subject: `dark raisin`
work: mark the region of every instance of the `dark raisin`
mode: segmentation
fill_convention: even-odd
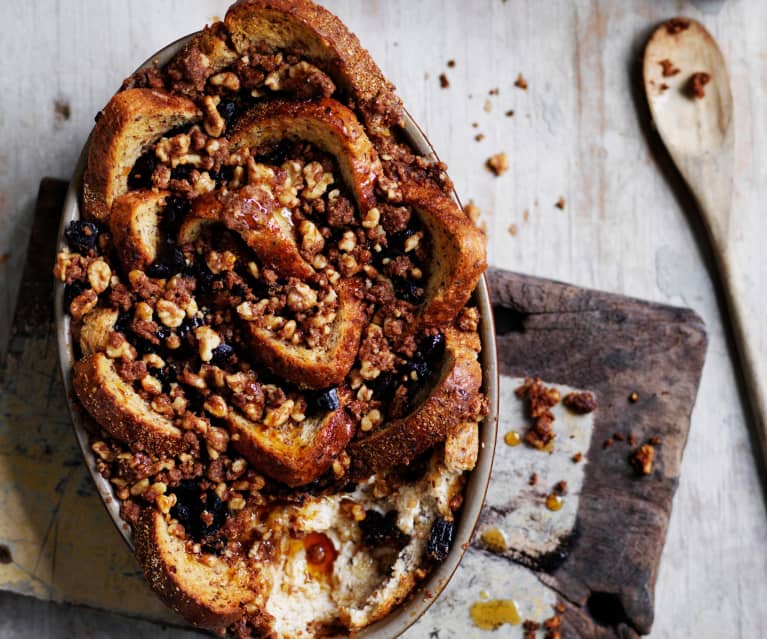
[[[432,370],[430,364],[425,359],[417,358],[419,359],[414,359],[407,363],[402,369],[402,371],[409,381],[417,381],[412,379],[411,373],[416,373],[417,377],[417,380],[422,380],[428,377]]]
[[[175,380],[175,374],[173,369],[168,366],[161,368],[149,368],[147,372],[163,384],[163,392],[168,392],[170,389],[170,383]]]
[[[405,228],[407,229],[390,234],[388,238],[388,243],[389,251],[399,253],[404,253],[405,242],[410,237],[416,233],[412,228]]]
[[[260,155],[255,158],[256,162],[265,164],[276,165],[280,165],[290,158],[293,148],[292,143],[287,140],[283,140],[274,147],[268,153]]]
[[[171,275],[171,271],[170,267],[166,264],[162,262],[155,262],[146,269],[146,273],[149,277],[154,278],[167,278]]]
[[[414,283],[402,277],[395,277],[391,279],[394,286],[396,296],[401,299],[409,303],[416,305],[422,303],[424,291]]]
[[[436,334],[424,337],[419,346],[419,350],[423,358],[428,362],[433,363],[441,359],[445,350],[445,341],[444,336],[441,332]]]
[[[393,396],[396,386],[396,375],[391,371],[384,371],[375,379],[368,383],[372,388],[375,398],[384,401],[389,401]]]
[[[445,559],[450,549],[452,543],[454,531],[454,522],[441,518],[437,518],[432,527],[426,549],[426,557],[432,561],[440,562]]]
[[[218,104],[217,109],[219,113],[227,122],[227,127],[231,119],[236,115],[237,109],[237,104],[232,100],[223,100]]]
[[[177,332],[180,338],[184,338],[187,334],[192,333],[194,329],[203,325],[203,320],[195,315],[190,318],[188,317],[184,319],[181,325],[177,328]]]
[[[224,185],[224,183],[231,181],[234,177],[234,166],[224,165],[217,171],[209,170],[209,177],[215,181],[218,188]]]
[[[336,387],[318,391],[311,391],[306,393],[306,398],[310,411],[317,412],[333,411],[339,408],[340,404]]]
[[[128,177],[128,187],[130,190],[141,189],[147,189],[152,188],[152,175],[156,166],[156,159],[154,151],[152,150],[146,152],[138,158]]]
[[[171,180],[177,180],[182,181],[186,180],[189,181],[191,176],[192,171],[196,168],[190,164],[182,164],[177,166],[171,170]]]
[[[132,321],[132,317],[131,312],[123,311],[119,313],[114,326],[114,331],[124,333],[128,332]]]
[[[190,507],[180,501],[176,501],[178,502],[171,508],[170,512],[171,516],[177,520],[180,524],[186,528],[188,527],[191,519]]]
[[[187,198],[177,195],[171,195],[166,198],[165,208],[162,214],[161,224],[161,228],[168,238],[175,238],[179,228],[184,219],[190,210],[191,204]]]
[[[374,510],[367,510],[365,519],[360,522],[360,527],[362,534],[363,543],[370,547],[377,547],[382,545],[395,546],[401,546],[406,544],[409,539],[397,526],[397,512],[393,510],[388,512],[384,515]]]
[[[227,344],[222,344],[212,350],[212,357],[211,362],[216,365],[223,365],[232,357],[234,350],[231,345]]]
[[[160,325],[156,333],[157,338],[161,341],[167,339],[170,335],[170,329],[164,325]]]
[[[201,492],[198,480],[182,480],[172,491],[176,496],[177,502],[170,510],[171,516],[177,519],[184,527],[186,531],[196,542],[219,531],[225,522],[226,518],[226,504],[212,491]],[[202,521],[202,514],[206,511],[213,517],[209,526]]]
[[[70,249],[75,252],[83,254],[87,254],[96,248],[99,232],[97,226],[90,222],[86,222],[79,220],[73,220],[69,225],[65,231],[65,238]]]
[[[66,285],[64,291],[64,309],[66,313],[70,313],[70,306],[73,300],[88,288],[85,283],[79,281],[75,281]]]

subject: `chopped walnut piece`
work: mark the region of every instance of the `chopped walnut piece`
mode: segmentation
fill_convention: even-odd
[[[572,411],[578,414],[587,414],[593,412],[597,407],[596,399],[592,393],[587,391],[581,392],[572,392],[567,394],[562,401],[565,406]]]
[[[647,476],[651,474],[653,470],[653,465],[655,453],[655,450],[653,446],[649,444],[644,444],[634,451],[629,458],[629,462],[638,474]]]
[[[499,176],[506,172],[509,168],[509,162],[507,154],[503,152],[490,156],[486,161],[486,167],[497,176]]]
[[[519,73],[514,83],[514,86],[523,90],[527,90],[528,86],[528,82],[527,81],[522,74],[523,73]]]
[[[688,82],[688,89],[691,95],[696,99],[701,99],[705,97],[705,86],[711,81],[711,74],[704,72],[695,72],[690,78]]]
[[[471,221],[477,226],[481,213],[481,209],[475,204],[473,200],[470,200],[464,207],[464,211]]]

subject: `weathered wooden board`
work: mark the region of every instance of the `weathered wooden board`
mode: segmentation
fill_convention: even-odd
[[[493,477],[476,538],[454,580],[441,598],[406,636],[446,639],[480,636],[484,632],[472,625],[468,609],[484,590],[492,597],[516,599],[522,618],[546,619],[557,601],[565,603],[563,637],[634,637],[649,630],[653,616],[653,589],[706,346],[704,325],[692,311],[662,306],[493,269],[489,278],[497,315],[502,379],[500,437],[509,429],[524,430],[524,410],[512,391],[526,375],[536,375],[566,391],[572,387],[596,392],[600,406],[593,415],[577,418],[556,407],[558,439],[551,455],[520,446],[512,448],[499,441]],[[60,181],[45,180],[41,186],[29,253],[0,394],[0,506],[7,515],[0,523],[0,588],[51,600],[81,603],[150,619],[177,622],[153,597],[100,504],[80,459],[64,404],[50,316],[53,242],[64,186]],[[602,443],[616,432],[633,433],[640,443],[653,435],[663,437],[652,477],[637,479],[627,461],[629,447],[620,441],[603,450]],[[567,479],[569,487],[563,510],[551,514],[543,507],[546,494],[557,480]],[[480,539],[489,527],[503,529],[510,543],[507,552],[490,553]],[[522,637],[521,626],[504,626],[504,637]],[[540,475],[537,487],[526,486],[530,471]],[[583,452],[583,462],[575,465],[570,459],[574,452]],[[628,403],[629,393],[638,392],[639,402]]]

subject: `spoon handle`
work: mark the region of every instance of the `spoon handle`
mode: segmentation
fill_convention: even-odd
[[[699,207],[714,254],[716,267],[722,287],[733,338],[737,349],[741,372],[750,409],[753,426],[760,449],[762,463],[767,472],[767,383],[759,354],[759,338],[753,323],[749,324],[744,304],[744,294],[733,272],[729,238],[729,226],[731,207],[731,180],[729,172],[722,169],[723,162],[712,161],[705,162],[693,171],[688,167],[681,166]]]

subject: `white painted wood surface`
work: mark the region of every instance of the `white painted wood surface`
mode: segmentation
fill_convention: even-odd
[[[710,346],[657,587],[654,638],[767,637],[767,517],[736,378],[705,250],[648,147],[637,117],[638,76],[631,75],[645,38],[657,21],[682,13],[701,20],[721,44],[734,83],[736,178],[730,236],[735,244],[733,274],[746,295],[745,306],[762,360],[767,362],[767,264],[762,247],[767,225],[762,203],[767,200],[767,43],[767,4],[758,0],[698,2],[478,0],[472,3],[432,0],[325,0],[359,36],[398,87],[408,107],[446,161],[462,198],[473,199],[486,212],[491,262],[497,266],[659,301],[690,306],[703,316],[710,332]],[[44,175],[68,177],[97,111],[135,65],[161,46],[225,12],[226,3],[209,0],[140,1],[52,0],[29,2],[10,0],[0,3],[0,45],[4,59],[0,76],[0,256],[0,304],[0,353],[5,347],[37,185]],[[2,637],[133,636],[132,630],[148,634],[151,628],[89,611],[63,609],[0,596]],[[507,151],[512,170],[496,179],[482,167],[487,155]],[[520,71],[530,83],[526,92],[512,86]],[[56,114],[55,102],[69,106],[70,118]],[[441,90],[437,76],[447,72],[451,88]],[[564,211],[553,206],[561,195],[567,201]],[[189,636],[179,631],[164,631],[162,637]],[[517,224],[516,237],[508,233],[509,224]],[[467,591],[467,604],[477,596]]]

